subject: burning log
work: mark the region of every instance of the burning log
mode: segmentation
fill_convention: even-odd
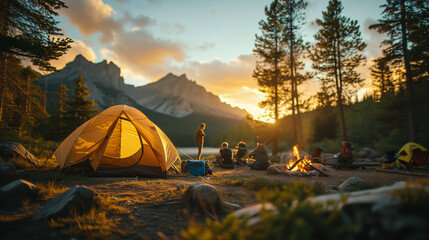
[[[319,169],[313,166],[312,163],[311,159],[307,158],[306,156],[300,157],[297,144],[293,148],[293,155],[299,160],[293,161],[291,160],[287,165],[286,169],[291,172],[302,172],[304,173],[313,170],[317,171],[321,176],[330,176]]]
[[[304,160],[305,157],[301,157],[301,158],[294,162],[292,166],[287,169],[291,171],[293,170],[291,169],[293,169],[303,160]]]

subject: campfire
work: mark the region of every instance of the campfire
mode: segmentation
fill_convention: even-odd
[[[293,145],[293,158],[287,163],[285,173],[288,173],[289,175],[304,176],[314,176],[312,175],[328,176],[328,175],[319,169],[313,166],[311,159],[306,157],[305,155],[301,157],[299,153],[298,146],[299,145],[295,145],[294,147]]]
[[[294,158],[289,161],[287,165],[287,170],[294,172],[295,171],[303,172],[307,172],[310,170],[312,162],[311,163],[311,159],[307,158],[306,156],[300,157],[299,151],[298,149],[298,145],[294,145],[296,146],[293,146],[293,154]]]

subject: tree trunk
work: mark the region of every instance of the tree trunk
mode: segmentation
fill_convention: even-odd
[[[7,59],[5,54],[3,54],[2,53],[1,58],[4,58],[4,62],[2,65],[2,74],[0,86],[0,123],[3,119],[2,117],[3,115],[3,111],[5,99],[6,89],[6,75],[7,63]]]
[[[47,110],[47,75],[45,78],[45,82],[44,97],[44,102],[43,109],[46,114]]]
[[[339,116],[340,128],[341,140],[343,141],[347,141],[346,125],[344,117],[343,103],[342,94],[342,68],[341,59],[340,44],[339,42],[340,38],[340,34],[341,33],[337,32],[336,53],[337,60],[338,66],[337,64],[338,74],[338,84],[339,82],[337,94],[338,92],[338,104]]]
[[[406,84],[407,101],[408,115],[408,123],[409,141],[415,141],[415,127],[413,97],[413,83],[410,63],[407,44],[408,44],[408,40],[406,28],[407,28],[406,24],[406,12],[405,7],[404,0],[401,0],[401,20],[400,18],[401,24],[402,46],[403,53],[405,66]]]

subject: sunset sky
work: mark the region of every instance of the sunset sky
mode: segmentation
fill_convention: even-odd
[[[264,9],[271,1],[266,0],[89,0],[64,0],[69,8],[60,11],[60,25],[66,35],[75,41],[69,53],[53,64],[61,68],[78,54],[82,54],[91,61],[99,62],[105,59],[115,62],[122,70],[126,83],[137,85],[143,85],[159,79],[170,72],[177,75],[185,73],[188,77],[220,97],[225,102],[245,109],[256,117],[262,117],[263,111],[257,106],[264,96],[257,91],[256,81],[251,76],[256,63],[252,51],[254,47],[255,34],[260,34],[258,22],[265,18]],[[362,93],[371,86],[368,70],[372,59],[380,55],[379,45],[383,37],[367,27],[380,18],[382,0],[343,0],[344,9],[343,14],[359,21],[364,39],[368,45],[365,53],[368,59],[367,65],[360,68],[363,78],[367,80],[367,85],[359,91]],[[314,34],[318,28],[313,22],[317,18],[321,18],[321,12],[326,10],[329,0],[310,0],[307,15],[307,23],[303,28],[305,40],[312,43]],[[302,87],[301,91],[315,93],[319,87],[315,79]]]

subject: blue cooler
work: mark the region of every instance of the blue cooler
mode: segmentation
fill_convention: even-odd
[[[187,160],[186,163],[187,171],[191,174],[195,176],[205,176],[205,162],[202,160]]]

